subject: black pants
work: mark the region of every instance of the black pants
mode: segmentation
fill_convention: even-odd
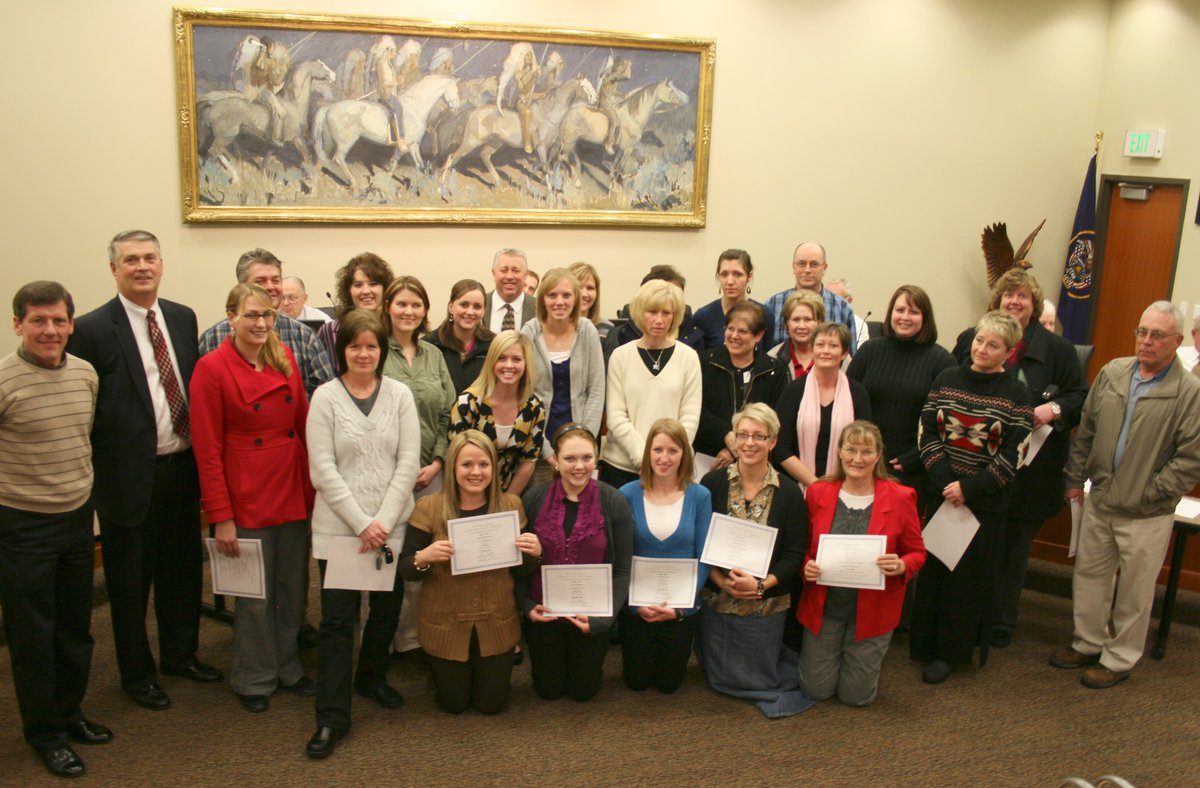
[[[161,459],[156,465],[151,500],[146,519],[133,527],[100,518],[106,588],[110,598],[115,648],[122,686],[132,690],[156,679],[156,669],[146,629],[149,594],[153,585],[161,666],[182,669],[195,658],[198,642],[202,581],[202,552],[199,513],[199,486],[195,459],[189,451]]]
[[[514,649],[509,649],[499,654],[486,657],[481,656],[477,633],[473,628],[467,662],[462,662],[439,658],[427,654],[427,661],[434,680],[436,699],[442,709],[450,713],[459,714],[471,706],[485,714],[494,714],[503,710],[509,700]]]
[[[599,480],[604,482],[618,489],[625,484],[640,479],[639,473],[622,470],[602,460],[599,464]]]
[[[619,615],[622,638],[623,678],[628,687],[636,691],[641,691],[653,686],[665,695],[676,691],[684,680],[700,616],[692,615],[679,620],[649,623],[627,609]]]
[[[90,632],[94,555],[91,502],[74,511],[60,514],[40,514],[0,506],[0,603],[10,655],[16,695],[26,741],[40,751],[67,745],[66,724],[83,718],[80,706],[87,688],[93,645]]]
[[[526,619],[523,623],[523,630],[531,661],[531,674],[535,691],[542,699],[553,700],[566,695],[577,701],[587,701],[594,697],[600,689],[604,659],[610,643],[609,631],[586,634],[568,620],[557,620],[546,623],[533,622]]]
[[[997,577],[997,604],[994,628],[1012,631],[1016,628],[1021,593],[1025,578],[1033,542],[1044,521],[1039,520],[1024,520],[1010,519],[1006,525],[1002,561]]]
[[[349,730],[352,693],[352,667],[355,637],[360,616],[361,592],[357,590],[323,588],[328,561],[320,560],[318,564],[322,583],[320,636],[318,646],[318,670],[315,706],[317,726],[331,727],[343,731]],[[384,592],[373,591],[369,593],[369,610],[361,641],[355,685],[368,689],[385,680],[390,658],[389,649],[396,630],[402,605],[404,582],[398,571],[393,590]]]

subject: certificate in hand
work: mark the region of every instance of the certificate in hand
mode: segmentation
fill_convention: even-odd
[[[360,552],[363,542],[358,536],[338,536],[333,539],[329,550],[323,587],[329,589],[341,589],[365,591],[393,591],[398,564],[395,559],[399,555],[404,542],[400,539],[391,539],[386,542],[392,552],[393,560],[390,564],[384,560],[378,550]]]
[[[612,566],[608,564],[566,564],[562,565],[542,565],[542,605],[547,609],[543,614],[549,617],[583,615],[601,617],[613,616],[612,583]]]
[[[510,511],[449,520],[447,524],[449,539],[454,549],[451,558],[451,575],[459,575],[520,565],[522,561],[520,552],[516,545],[520,530],[518,511]]]
[[[821,585],[874,590],[884,590],[886,579],[883,572],[876,564],[876,559],[886,553],[886,534],[851,535],[831,534],[820,534],[815,561],[822,571],[816,582]]]
[[[629,603],[634,606],[662,606],[685,609],[694,607],[698,582],[698,561],[694,559],[661,559],[633,556]]]
[[[778,533],[776,529],[725,515],[713,513],[701,556],[699,562],[728,569],[741,569],[760,579],[765,578],[769,571],[771,557]]]
[[[235,558],[224,555],[217,551],[215,538],[206,538],[205,541],[210,560],[214,594],[260,599],[265,599],[265,576],[261,542],[255,539],[238,539],[239,556]]]
[[[935,556],[953,572],[981,525],[967,506],[955,506],[946,500],[930,519],[922,534],[927,552]]]

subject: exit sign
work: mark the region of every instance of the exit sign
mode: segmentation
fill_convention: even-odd
[[[1124,150],[1124,156],[1134,158],[1162,158],[1166,131],[1165,129],[1135,129],[1127,131]]]

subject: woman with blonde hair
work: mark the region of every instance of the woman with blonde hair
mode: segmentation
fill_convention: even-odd
[[[600,473],[603,480],[616,487],[637,479],[648,430],[659,418],[673,418],[681,422],[691,444],[698,430],[702,399],[701,369],[698,356],[694,349],[676,340],[685,309],[683,290],[671,283],[656,278],[641,286],[631,305],[631,316],[642,334],[638,339],[616,348],[610,360],[606,406],[608,435],[605,439]]]
[[[485,714],[499,713],[508,702],[514,651],[520,638],[520,616],[514,599],[513,575],[528,575],[543,553],[537,536],[524,530],[526,520],[519,497],[501,492],[496,471],[497,456],[491,439],[477,430],[468,430],[454,436],[447,451],[447,469],[443,492],[418,499],[408,525],[398,571],[406,581],[422,581],[418,629],[421,646],[426,652],[439,707],[454,715],[472,707]],[[451,574],[449,562],[454,550],[448,536],[448,520],[516,510],[522,529],[516,543],[524,561],[520,566],[457,575]]]
[[[231,289],[225,307],[233,332],[217,349],[198,360],[189,387],[192,441],[200,478],[201,504],[215,532],[217,551],[234,559],[240,555],[239,539],[257,541],[262,554],[266,594],[265,599],[239,598],[235,609],[233,631],[233,656],[230,683],[246,711],[263,712],[276,688],[311,697],[316,687],[304,673],[296,645],[307,593],[308,523],[314,496],[309,476],[305,440],[308,403],[292,351],[281,343],[273,328],[277,315],[268,292],[258,286],[244,283]]]
[[[452,409],[449,433],[453,435],[469,430],[478,430],[492,440],[498,457],[497,477],[502,491],[518,495],[526,489],[533,476],[535,464],[542,450],[545,415],[545,408],[535,393],[536,371],[531,363],[532,347],[528,337],[514,329],[499,333],[491,343],[481,371],[476,379],[460,396]]]
[[[612,351],[618,346],[618,331],[612,322],[601,318],[600,293],[601,280],[594,266],[585,262],[574,262],[567,267],[580,283],[580,315],[594,324],[600,339],[606,370]]]
[[[814,356],[812,343],[816,327],[825,321],[825,305],[821,296],[809,290],[802,290],[791,295],[785,300],[781,315],[788,336],[784,341],[768,350],[768,355],[777,359],[778,366],[786,372],[788,381],[804,377],[813,368]]]
[[[849,706],[867,706],[875,699],[881,668],[894,630],[899,623],[907,584],[924,564],[926,557],[915,491],[893,480],[888,472],[881,432],[873,423],[857,420],[844,427],[839,440],[837,465],[833,474],[816,482],[807,492],[810,525],[807,558],[803,571],[804,584],[796,618],[806,629],[800,657],[800,685],[807,696],[817,701],[836,696]],[[821,567],[815,562],[822,534],[845,535],[884,535],[887,541],[885,552],[874,562],[886,579],[884,589],[866,590],[820,585]]]

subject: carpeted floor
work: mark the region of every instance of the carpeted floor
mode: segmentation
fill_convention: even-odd
[[[409,701],[400,711],[386,711],[356,697],[353,730],[326,762],[309,761],[302,750],[314,726],[312,701],[279,693],[265,715],[244,713],[226,684],[201,686],[168,676],[161,679],[175,706],[157,714],[137,707],[122,694],[116,674],[108,607],[97,607],[93,624],[96,646],[86,714],[116,731],[113,743],[97,747],[77,747],[90,772],[79,782],[101,785],[475,785],[480,784],[599,785],[824,784],[1057,786],[1063,777],[1119,774],[1140,787],[1196,785],[1200,778],[1200,630],[1195,627],[1200,595],[1183,592],[1165,660],[1146,657],[1126,684],[1102,692],[1081,687],[1077,673],[1048,667],[1047,654],[1069,640],[1071,603],[1063,595],[1067,576],[1063,568],[1037,562],[1023,600],[1022,625],[1011,648],[992,651],[987,667],[961,669],[938,688],[920,683],[920,666],[907,659],[907,637],[898,634],[887,657],[878,701],[862,711],[829,700],[794,718],[770,721],[751,705],[710,691],[696,666],[677,694],[633,693],[621,684],[619,649],[610,650],[602,693],[590,703],[540,701],[531,690],[528,663],[515,669],[512,705],[500,716],[446,715],[436,708],[426,674],[413,660],[394,660],[390,679]],[[21,739],[6,648],[0,650],[0,784],[28,786],[55,783]],[[231,636],[228,625],[204,619],[201,658],[228,671]],[[315,654],[306,651],[305,662],[315,673]]]

